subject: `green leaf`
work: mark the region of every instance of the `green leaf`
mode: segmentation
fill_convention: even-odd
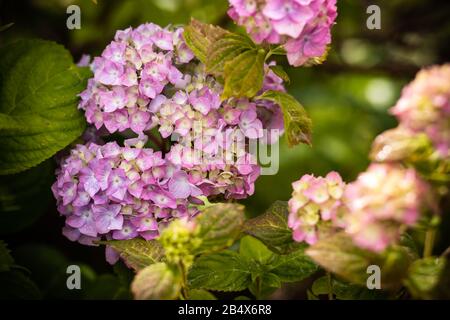
[[[122,300],[127,299],[127,300],[132,298],[129,292],[128,288],[124,287],[118,277],[114,275],[110,274],[103,274],[99,276],[92,283],[86,286],[82,281],[82,289],[85,293],[84,299],[89,300]]]
[[[285,82],[288,83],[290,82],[290,79],[288,75],[284,69],[281,65],[272,65],[268,67],[280,78]]]
[[[219,27],[208,24],[206,24],[194,19],[192,19],[189,25],[184,28],[184,34],[183,32],[184,39],[187,45],[193,52],[198,59],[205,64],[207,63],[207,59],[208,51],[212,44],[219,40],[225,35],[230,33],[226,30]]]
[[[388,297],[385,291],[376,289],[370,290],[366,287],[360,285],[348,283],[334,278],[332,280],[332,291],[335,296],[337,300],[371,300],[384,299]],[[328,295],[329,288],[328,277],[324,276],[315,280],[312,286],[312,292],[315,296],[324,295]]]
[[[317,263],[327,270],[336,274],[351,282],[362,284],[366,284],[367,275],[366,271],[368,266],[375,260],[376,255],[355,246],[349,237],[343,233],[339,233],[321,240],[306,250],[307,255],[309,256]]]
[[[202,289],[193,289],[189,291],[189,300],[217,300],[217,299],[214,295],[207,291]]]
[[[307,255],[311,257],[314,261],[327,270],[353,283],[358,284],[365,285],[368,277],[367,267],[371,265],[376,265],[380,267],[381,271],[381,285],[383,289],[398,287],[406,273],[408,267],[413,260],[413,256],[408,248],[397,246],[388,249],[382,254],[377,254],[360,248],[354,245],[349,236],[344,233],[339,233],[320,240],[315,244],[306,250]]]
[[[228,33],[222,36],[223,37],[212,43],[208,49],[207,59],[206,64],[206,71],[211,74],[215,75],[217,77],[223,76],[224,68],[226,63],[246,51],[256,49],[256,46],[251,39],[246,36],[238,34]]]
[[[52,200],[51,185],[54,178],[54,167],[51,161],[47,160],[37,166],[18,174],[3,176],[0,183],[0,234],[9,234],[17,232],[31,225],[39,219],[43,213],[47,210]]]
[[[10,254],[10,250],[8,249],[6,244],[4,241],[0,240],[0,272],[9,271],[11,266],[14,264],[14,260]]]
[[[240,246],[239,251],[240,255],[246,258],[257,262],[263,264],[270,260],[273,256],[273,254],[262,242],[255,238],[251,236],[244,236],[240,241]]]
[[[245,219],[244,208],[242,205],[233,203],[220,203],[208,207],[201,212],[195,219],[200,228],[198,236],[201,240],[201,245],[195,252],[195,254],[216,251],[231,246],[239,236]]]
[[[305,254],[303,247],[291,253],[286,255],[280,255],[276,256],[275,260],[271,262],[269,267],[271,272],[279,277],[281,281],[286,282],[300,281],[310,276],[315,273],[318,269],[317,265]]]
[[[52,42],[40,40],[20,40],[0,48],[0,174],[10,174],[20,172],[36,165],[49,158],[72,142],[81,135],[85,127],[85,121],[81,112],[77,108],[78,99],[77,95],[84,89],[86,81],[90,74],[89,68],[80,68],[75,65],[69,52],[61,46]]]
[[[133,281],[131,287],[132,292],[135,298],[139,300],[169,300],[177,298],[179,296],[181,288],[181,278],[175,269],[170,268],[166,263],[155,263],[139,271]]]
[[[223,100],[233,97],[244,97],[253,98],[261,89],[263,84],[264,74],[264,65],[266,54],[265,49],[250,49],[252,50],[247,50],[225,63],[224,70],[224,82],[225,80],[224,89],[222,95]]]
[[[164,254],[163,248],[158,241],[154,240],[147,241],[139,238],[128,240],[120,240],[102,241],[98,243],[108,245],[114,249],[119,252],[120,256],[124,259],[129,266],[136,270],[140,270],[152,264],[162,261]]]
[[[241,291],[247,288],[251,283],[251,272],[249,264],[237,253],[233,251],[227,250],[222,252],[199,257],[195,262],[188,274],[188,279],[190,287],[218,291]]]
[[[404,282],[405,285],[414,298],[429,299],[435,298],[434,294],[435,294],[434,290],[440,282],[440,276],[444,271],[446,263],[445,258],[431,257],[415,261],[410,267],[408,276]]]
[[[300,103],[293,97],[287,93],[270,90],[255,98],[262,100],[269,100],[278,104],[282,108],[284,119],[284,123],[288,145],[291,147],[301,143],[311,145],[311,141],[312,123],[306,111]]]
[[[281,282],[280,278],[276,275],[272,273],[264,273],[259,277],[250,285],[249,289],[252,294],[258,299],[263,299],[267,297],[271,294],[277,289],[281,287]]]
[[[273,251],[280,254],[285,254],[293,251],[300,245],[293,240],[292,235],[292,231],[287,225],[288,209],[287,202],[283,201],[275,201],[265,213],[255,218],[246,221],[244,225],[244,232],[260,240]]]

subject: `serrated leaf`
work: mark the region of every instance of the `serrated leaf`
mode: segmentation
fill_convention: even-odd
[[[90,72],[87,68],[79,68],[73,63],[71,55],[64,47],[52,42],[40,40],[20,40],[0,48],[0,174],[10,174],[20,172],[36,165],[49,158],[72,142],[81,135],[85,127],[85,121],[81,112],[77,108],[78,99],[77,95],[83,90]]]
[[[189,272],[188,277],[189,284],[191,288],[204,289],[218,291],[241,291],[247,288],[251,283],[251,272],[249,264],[237,253],[233,251],[227,250],[223,252],[202,256],[197,259]]]
[[[198,224],[200,228],[198,236],[201,240],[201,246],[194,252],[197,254],[216,251],[231,246],[240,234],[245,217],[243,205],[232,203],[219,203],[206,208],[200,214],[196,216],[195,220]]]
[[[446,264],[445,258],[428,257],[424,259],[416,260],[411,266],[409,270],[408,275],[404,282],[405,285],[414,298],[427,299],[431,299],[436,298],[434,290],[439,283],[441,275],[444,271]]]
[[[284,69],[281,65],[272,65],[268,67],[276,74],[274,75],[276,75],[284,81],[284,82],[289,83],[290,81],[290,79],[288,75]]]
[[[273,101],[279,105],[283,112],[284,123],[288,145],[291,147],[301,143],[311,145],[312,122],[303,106],[293,97],[287,93],[283,92],[269,90],[260,95],[256,99]]]
[[[6,244],[4,241],[0,240],[0,272],[2,272],[10,270],[10,267],[14,264],[14,260],[10,254],[10,250],[8,249]]]
[[[313,260],[327,270],[340,276],[347,280],[355,283],[364,284],[366,283],[367,275],[366,271],[368,266],[372,264],[376,259],[376,255],[372,253],[357,247],[353,244],[351,239],[345,233],[339,233],[337,234],[320,240],[315,244],[307,249],[306,252]]]
[[[257,262],[263,264],[270,260],[273,256],[273,254],[262,242],[255,238],[251,236],[245,236],[240,240],[240,244],[239,251],[240,255],[246,258]]]
[[[199,60],[205,64],[207,63],[207,59],[208,51],[212,44],[221,38],[225,35],[230,33],[226,30],[219,27],[208,24],[206,24],[194,19],[192,19],[189,25],[187,25],[184,29],[183,37],[188,47],[192,50],[194,54]]]
[[[360,248],[354,245],[350,237],[342,232],[320,240],[315,244],[306,250],[307,255],[311,257],[314,261],[327,270],[341,277],[346,280],[356,284],[365,285],[368,278],[367,267],[371,265],[376,265],[380,267],[381,271],[381,285],[382,289],[393,288],[397,287],[401,282],[409,266],[413,259],[413,255],[408,248],[397,246],[388,249],[382,254],[374,253]]]
[[[152,264],[157,263],[162,261],[164,256],[164,251],[161,245],[158,241],[154,240],[147,241],[139,238],[128,240],[120,240],[102,241],[98,243],[108,245],[114,249],[119,252],[120,256],[126,263],[129,266],[136,270],[140,270]]]
[[[252,40],[246,36],[238,34],[228,33],[221,38],[211,44],[208,50],[206,62],[206,71],[211,74],[215,75],[217,77],[223,76],[224,69],[225,63],[233,59],[245,51],[257,49]]]
[[[289,282],[300,281],[312,275],[318,270],[318,266],[306,255],[303,247],[289,254],[285,255],[277,255],[275,259],[269,264],[270,272],[278,276],[281,281],[285,282]]]
[[[288,226],[287,222],[288,214],[288,209],[287,202],[283,201],[275,201],[265,213],[255,218],[246,221],[244,225],[244,232],[260,240],[273,251],[280,254],[285,254],[294,251],[300,245],[292,239],[292,231]]]
[[[266,54],[265,50],[261,49],[250,49],[252,50],[247,50],[225,63],[224,70],[224,89],[222,95],[223,100],[233,97],[244,97],[253,98],[261,89],[263,84],[264,74],[264,65]]]
[[[201,289],[193,289],[189,291],[189,300],[217,300],[217,298],[211,293],[205,290]]]
[[[181,278],[175,269],[170,268],[166,263],[157,263],[146,267],[138,272],[132,283],[131,288],[133,294],[136,300],[170,300],[175,299],[179,296],[181,288]]]

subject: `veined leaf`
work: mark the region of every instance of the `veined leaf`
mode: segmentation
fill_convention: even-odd
[[[266,54],[265,49],[250,49],[252,50],[247,50],[225,63],[224,70],[224,82],[225,80],[224,89],[222,95],[222,99],[227,99],[231,97],[244,97],[253,98],[261,89],[263,84],[264,74],[264,65]]]
[[[381,271],[381,285],[382,289],[395,288],[399,286],[402,280],[406,275],[409,266],[414,258],[414,256],[407,247],[399,246],[394,246],[379,254],[362,249],[356,246],[348,235],[342,232],[322,239],[306,250],[307,255],[311,257],[314,261],[327,270],[336,274],[346,280],[356,284],[366,285],[367,280],[370,275],[366,272],[369,265],[375,265],[379,267]]]
[[[290,79],[288,75],[281,65],[270,65],[269,68],[280,78],[285,82],[288,83],[290,82]]]
[[[404,282],[409,291],[415,298],[426,299],[433,299],[435,295],[434,289],[438,286],[441,275],[444,271],[446,264],[445,258],[428,257],[430,258],[421,259],[414,262],[409,269],[408,276]]]
[[[301,143],[305,143],[311,146],[311,139],[312,125],[311,120],[307,114],[306,110],[303,107],[296,99],[287,93],[269,90],[256,98],[257,99],[273,101],[279,105],[283,111],[284,123],[288,144],[291,147]]]
[[[129,266],[136,270],[140,270],[152,264],[160,262],[163,260],[164,252],[162,247],[158,241],[154,240],[147,241],[139,238],[128,240],[119,240],[103,241],[99,243],[111,246],[114,249],[119,252],[120,256],[124,259]]]
[[[289,254],[285,255],[277,255],[273,262],[269,264],[270,272],[278,276],[281,281],[286,282],[300,281],[307,278],[313,274],[318,270],[318,266],[306,255],[304,250],[306,246],[304,246]]]
[[[72,142],[81,135],[85,127],[85,121],[81,112],[77,110],[78,94],[84,89],[86,81],[90,74],[89,68],[80,68],[75,65],[69,52],[63,47],[52,42],[40,40],[20,40],[0,48],[0,174],[10,174],[20,172],[36,165],[49,158]]]
[[[246,221],[244,225],[244,232],[251,235],[260,240],[273,251],[280,254],[285,254],[293,251],[299,247],[299,244],[292,239],[292,230],[287,226],[288,210],[287,202],[283,201],[275,201],[265,213],[255,218]]]
[[[239,236],[244,222],[244,206],[239,204],[227,203],[219,203],[206,208],[204,211],[197,215],[195,219],[199,226],[200,230],[198,237],[201,238],[201,246],[196,250],[195,254],[210,252],[219,250],[231,246]]]
[[[189,25],[184,28],[184,32],[183,34],[185,42],[199,60],[205,64],[207,64],[207,59],[208,51],[212,44],[222,38],[225,34],[231,34],[226,30],[221,28],[210,24],[206,24],[194,19],[192,19]]]
[[[212,43],[208,50],[206,65],[206,71],[218,77],[223,76],[224,69],[226,62],[231,60],[238,56],[245,51],[252,50],[256,49],[256,45],[247,37],[243,35],[230,33],[223,36],[223,37]]]
[[[195,262],[188,275],[188,279],[190,287],[198,289],[203,289],[219,291],[240,291],[246,289],[251,283],[251,266],[247,264],[245,260],[237,253],[233,251],[227,250],[222,252],[199,257]]]

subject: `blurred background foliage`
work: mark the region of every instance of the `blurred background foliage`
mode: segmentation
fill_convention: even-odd
[[[340,172],[346,181],[350,181],[368,166],[368,151],[375,136],[385,130],[395,126],[397,122],[386,112],[399,97],[402,86],[411,80],[421,67],[448,61],[450,52],[450,2],[446,0],[392,0],[388,1],[338,0],[338,19],[333,31],[332,47],[327,61],[321,66],[294,69],[285,66],[291,79],[288,89],[307,109],[313,121],[313,147],[301,146],[289,149],[283,140],[280,149],[280,167],[277,175],[259,177],[254,195],[245,201],[250,216],[263,212],[273,201],[290,199],[291,183],[307,172],[322,175],[332,170]],[[11,268],[0,268],[0,278],[10,278],[11,274],[22,273],[17,279],[30,288],[29,281],[34,281],[42,298],[125,298],[129,294],[126,289],[130,274],[122,264],[111,268],[104,260],[103,248],[85,247],[64,238],[61,234],[63,220],[59,217],[49,189],[53,179],[54,162],[50,160],[29,171],[14,176],[0,177],[0,237],[7,242],[14,258]],[[96,57],[110,41],[116,30],[150,21],[162,25],[188,23],[191,17],[230,28],[235,28],[226,15],[228,0],[0,0],[0,26],[15,23],[0,34],[0,43],[24,37],[53,40],[66,46],[77,61],[84,52]],[[75,261],[83,269],[83,290],[80,292],[65,290],[65,267]],[[366,26],[366,7],[376,3],[381,7],[382,30],[369,30]],[[81,7],[81,30],[66,29],[67,8],[72,3]],[[31,297],[39,297],[33,284]],[[295,296],[295,290],[290,289],[291,297]],[[7,297],[15,297],[11,292]]]

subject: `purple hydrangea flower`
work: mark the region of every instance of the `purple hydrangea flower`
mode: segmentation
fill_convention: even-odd
[[[239,25],[244,26],[255,42],[260,43],[278,44],[283,46],[287,53],[289,63],[294,66],[298,66],[310,63],[325,55],[327,46],[331,41],[331,28],[337,16],[336,0],[229,0],[230,6],[228,13],[231,18]]]

